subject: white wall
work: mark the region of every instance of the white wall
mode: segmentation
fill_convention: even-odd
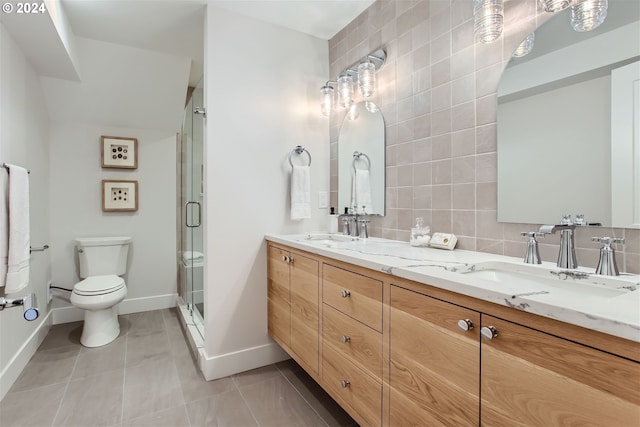
[[[134,238],[130,248],[129,269],[126,277],[128,289],[126,300],[141,298],[152,300],[160,296],[176,293],[176,208],[176,135],[166,131],[121,128],[75,123],[53,123],[51,131],[51,176],[50,189],[52,196],[50,223],[51,231],[52,280],[55,286],[72,287],[79,279],[73,239],[80,236],[126,235]],[[131,137],[138,138],[138,169],[101,169],[100,150],[100,135]],[[103,212],[101,206],[101,179],[139,180],[139,206],[137,212]],[[55,307],[68,305],[68,293],[56,292]]]
[[[33,246],[40,246],[50,242],[49,219],[49,190],[48,186],[49,172],[49,153],[48,142],[49,122],[39,78],[3,25],[0,22],[0,161],[19,165],[30,169],[31,242]],[[28,287],[14,296],[20,296],[34,291],[39,301],[40,319],[28,323],[23,319],[21,308],[14,308],[0,311],[0,399],[1,399],[36,349],[38,344],[38,336],[29,341],[31,334],[46,334],[46,327],[39,329],[46,320],[48,309],[46,302],[46,285],[50,272],[50,252],[36,252],[31,256],[30,281]],[[4,291],[0,287],[0,294]]]
[[[268,364],[283,356],[267,334],[266,233],[287,233],[326,229],[326,209],[318,210],[318,191],[329,191],[329,121],[319,112],[319,89],[328,77],[328,42],[220,9],[209,5],[207,12],[205,45],[206,163],[205,252],[206,346],[202,368],[208,379]],[[312,173],[312,219],[294,222],[289,219],[289,191],[290,169],[287,156],[296,145],[304,145],[313,156]]]

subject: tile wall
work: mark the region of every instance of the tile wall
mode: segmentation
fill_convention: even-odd
[[[496,89],[506,62],[519,42],[550,16],[537,10],[536,0],[505,0],[505,27],[502,38],[491,44],[475,43],[473,32],[473,1],[467,0],[378,0],[329,41],[330,72],[333,79],[342,70],[381,46],[387,51],[387,61],[378,74],[378,92],[375,101],[384,113],[386,129],[386,217],[373,220],[370,235],[406,241],[415,218],[421,216],[432,230],[456,233],[459,239],[458,248],[519,257],[525,255],[526,243],[519,232],[537,230],[540,224],[510,224],[496,222]],[[616,248],[620,271],[640,274],[640,230],[583,228],[578,230],[576,240],[579,265],[595,267],[598,259],[598,245],[591,242],[592,235],[624,237],[627,243]],[[339,111],[331,115],[331,206],[337,206],[337,153],[338,135],[344,111]],[[540,243],[541,256],[546,261],[555,261],[560,236],[549,236]]]

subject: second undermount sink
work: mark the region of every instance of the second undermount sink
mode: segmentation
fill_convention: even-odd
[[[639,276],[603,276],[575,270],[565,270],[558,268],[552,268],[542,265],[518,264],[499,261],[488,261],[475,264],[466,269],[458,270],[458,273],[497,283],[513,291],[515,295],[527,296],[532,295],[542,295],[550,293],[570,293],[576,295],[600,298],[610,298],[638,291],[640,284]]]

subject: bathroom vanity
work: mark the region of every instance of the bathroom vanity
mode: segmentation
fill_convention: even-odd
[[[362,426],[454,425],[459,426],[544,426],[573,425],[640,426],[640,276],[628,276],[616,279],[568,275],[553,265],[526,266],[519,260],[489,254],[410,247],[408,243],[375,238],[347,241],[336,235],[268,235],[268,333]],[[551,272],[552,280],[542,275]]]

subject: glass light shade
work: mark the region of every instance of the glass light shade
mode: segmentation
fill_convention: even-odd
[[[484,43],[489,43],[494,41],[501,35],[503,28],[503,0],[474,0],[474,32],[476,39]]]
[[[517,47],[512,56],[515,57],[521,57],[525,56],[530,53],[534,45],[535,35],[534,31],[525,38],[521,44]]]
[[[322,114],[329,117],[333,109],[334,97],[334,89],[330,86],[326,85],[321,88],[321,110]]]
[[[376,77],[376,72],[375,65],[371,62],[364,62],[359,65],[357,69],[358,73],[358,82],[359,90],[360,94],[364,97],[369,97],[373,95],[375,91]]]
[[[374,102],[370,101],[365,101],[365,107],[368,111],[372,113],[376,113],[378,111],[378,107],[377,106]]]
[[[560,11],[565,9],[573,4],[576,0],[540,0],[540,3],[545,12],[549,12],[551,13]]]
[[[593,30],[603,23],[607,15],[608,5],[608,0],[586,0],[571,7],[570,21],[573,29],[578,32],[584,32]]]
[[[338,82],[337,84],[338,88],[339,100],[339,104],[343,107],[348,108],[353,104],[354,90],[354,84],[353,80],[351,76],[347,74],[343,74],[338,78]]]

